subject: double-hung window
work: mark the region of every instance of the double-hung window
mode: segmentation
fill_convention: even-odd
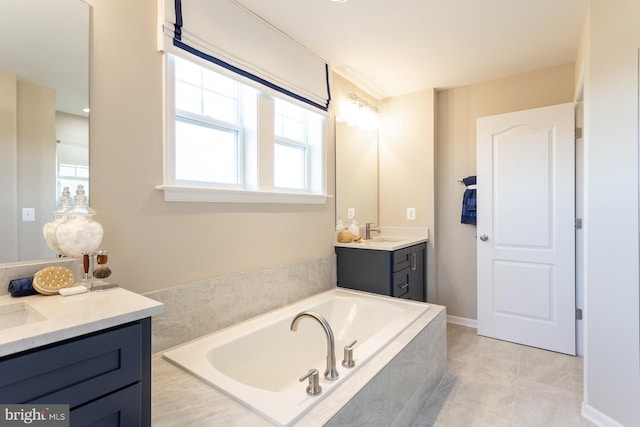
[[[175,174],[176,182],[208,183],[218,185],[238,186],[242,184],[241,174],[242,138],[241,116],[239,112],[240,99],[237,85],[232,80],[183,59],[176,58],[175,63]]]
[[[167,85],[166,107],[165,184],[159,187],[165,190],[165,200],[222,201],[280,203],[324,203],[326,199],[324,145],[325,116],[271,94],[262,92],[239,81],[196,63],[179,57],[167,55],[166,67]]]
[[[315,153],[321,150],[322,120],[320,116],[291,103],[275,98],[274,103],[275,108],[274,139],[274,186],[281,189],[302,190],[312,190],[317,184],[313,182],[318,179],[316,170],[321,166]]]

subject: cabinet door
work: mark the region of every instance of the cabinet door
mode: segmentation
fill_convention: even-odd
[[[375,250],[336,247],[337,261],[337,285],[341,287],[385,295],[391,295],[391,256],[392,252]]]
[[[409,298],[418,301],[426,301],[425,296],[426,258],[426,244],[421,244],[412,247],[411,260],[411,267],[410,294]]]

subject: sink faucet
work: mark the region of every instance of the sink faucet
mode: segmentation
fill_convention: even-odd
[[[381,233],[380,229],[375,229],[371,228],[372,223],[366,223],[365,234],[365,240],[370,240],[371,238],[371,234],[370,236],[371,231],[375,231],[376,232]]]
[[[324,377],[331,381],[338,380],[339,374],[336,368],[335,345],[334,336],[331,327],[325,318],[317,313],[312,311],[304,311],[297,314],[292,321],[290,328],[291,331],[296,331],[298,322],[304,317],[309,317],[315,319],[323,328],[326,335],[327,346],[326,369],[324,372]]]

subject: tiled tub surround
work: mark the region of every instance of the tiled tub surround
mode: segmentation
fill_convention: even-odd
[[[146,294],[149,298],[164,303],[164,313],[154,318],[152,350],[155,353],[205,335],[332,288],[336,282],[335,275],[335,255],[267,269],[193,283]]]
[[[348,378],[428,309],[428,305],[407,300],[387,298],[363,292],[341,289],[333,289],[302,300],[164,352],[163,357],[229,395],[277,425],[291,425],[343,383],[348,382]],[[295,333],[289,329],[296,314],[310,310],[325,318],[333,331],[336,364],[340,365],[342,349],[357,340],[354,352],[355,366],[350,369],[337,366],[339,377],[334,381],[326,380],[322,374],[327,361],[327,337],[320,325],[312,319],[299,319]],[[308,396],[303,392],[307,384],[297,380],[311,368],[319,370],[319,382],[323,392],[317,396]]]
[[[399,335],[387,346],[356,371],[342,384],[310,410],[295,426],[354,426],[358,425],[377,426],[410,426],[446,371],[446,312],[443,306],[430,305],[428,310]],[[200,425],[250,426],[273,426],[270,422],[203,382],[163,359],[161,352],[153,356],[153,426],[182,426],[196,423]]]

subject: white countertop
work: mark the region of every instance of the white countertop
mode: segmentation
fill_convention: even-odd
[[[429,241],[429,230],[424,228],[381,227],[381,233],[372,233],[372,239],[364,240],[364,233],[361,232],[362,239],[357,242],[345,243],[335,242],[334,247],[340,247],[361,249],[378,250],[393,251]]]
[[[14,298],[9,295],[0,295],[0,310],[10,304],[24,304],[37,312],[32,316],[37,321],[4,329],[0,323],[0,357],[48,344],[159,314],[163,311],[164,304],[122,288],[117,288],[102,291],[95,291],[64,297],[60,295],[45,296],[41,295]],[[39,314],[43,316],[45,320],[38,320]]]

